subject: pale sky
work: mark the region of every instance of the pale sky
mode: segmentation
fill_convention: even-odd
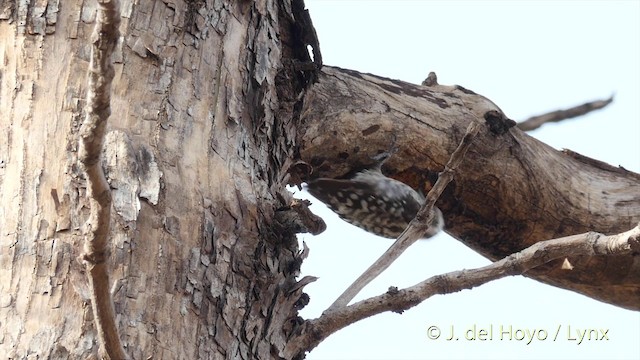
[[[640,173],[640,1],[511,1],[353,1],[305,0],[318,34],[324,63],[419,84],[430,71],[435,71],[441,84],[459,84],[491,99],[512,119],[521,120],[533,115],[615,95],[614,103],[603,110],[557,124],[549,124],[529,134],[558,149],[565,148]],[[433,297],[403,314],[385,313],[359,322],[329,337],[308,355],[310,359],[640,359],[640,313],[622,309],[570,292],[520,277],[511,277],[458,293]],[[303,266],[303,274],[321,278],[305,288],[312,301],[300,314],[306,318],[315,318],[390,245],[391,241],[370,235],[342,221],[317,200],[311,209],[326,220],[328,228],[321,236],[299,235],[311,250]],[[365,289],[356,300],[384,293],[389,286],[407,287],[440,273],[486,265],[488,261],[446,234],[415,244],[389,269]],[[607,330],[608,340],[586,340],[578,344],[576,331],[585,329]],[[476,330],[493,328],[494,338],[486,341],[465,339],[465,332],[475,326]],[[534,340],[500,339],[499,328],[511,328],[515,334],[536,333]],[[443,333],[438,340],[428,339],[428,328],[436,325]],[[452,325],[460,341],[446,341]],[[309,196],[296,190],[297,197]]]

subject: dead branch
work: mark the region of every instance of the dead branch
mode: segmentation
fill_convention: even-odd
[[[530,131],[536,129],[549,122],[559,122],[568,119],[584,115],[592,111],[598,110],[603,108],[613,102],[613,95],[609,99],[599,100],[585,103],[568,109],[563,109],[554,111],[544,114],[531,117],[528,119],[517,124],[518,128],[523,131]]]
[[[497,261],[538,241],[594,231],[606,234],[622,233],[632,227],[640,219],[639,175],[621,168],[615,168],[557,151],[507,124],[493,121],[495,131],[478,132],[472,150],[465,155],[464,170],[458,173],[438,200],[438,206],[447,217],[446,232],[492,261]],[[306,124],[298,139],[301,161],[313,164],[317,177],[337,178],[370,161],[369,154],[388,147],[390,133],[395,134],[399,156],[392,157],[385,165],[388,174],[397,180],[417,186],[426,175],[441,172],[469,124],[469,118],[479,118],[496,104],[486,98],[460,86],[421,86],[350,70],[324,66],[318,74],[318,80],[305,94],[301,119]],[[629,309],[640,310],[637,294],[640,288],[640,280],[633,274],[640,263],[640,257],[629,255],[614,256],[577,256],[568,258],[574,269],[569,273],[561,268],[561,259],[529,271],[525,275],[547,284],[580,293],[595,299]]]
[[[350,306],[328,310],[318,318],[308,321],[302,329],[296,340],[289,342],[290,347],[286,349],[286,357],[289,358],[293,355],[299,355],[311,350],[331,334],[351,324],[368,317],[387,311],[401,312],[419,304],[433,295],[453,293],[466,289],[470,289],[500,278],[522,274],[534,268],[553,260],[574,256],[608,256],[629,255],[640,252],[640,223],[632,229],[623,233],[608,236],[595,232],[591,232],[539,242],[519,252],[510,255],[485,267],[469,270],[456,271],[432,277],[406,289],[389,291],[384,294],[364,300]]]
[[[120,342],[115,321],[115,314],[110,292],[109,276],[106,262],[110,228],[111,193],[100,162],[100,158],[107,121],[110,114],[110,95],[111,83],[114,76],[114,69],[111,63],[111,55],[119,37],[120,10],[118,0],[99,1],[96,23],[92,37],[92,48],[88,73],[88,83],[86,117],[80,129],[80,142],[79,159],[87,176],[87,193],[90,198],[91,213],[87,223],[90,231],[85,235],[83,259],[87,267],[95,322],[100,342],[101,351],[112,359],[126,359],[127,357]]]
[[[434,215],[433,208],[435,203],[451,180],[455,171],[461,162],[473,139],[480,129],[480,123],[476,120],[472,120],[467,129],[459,145],[452,154],[444,169],[440,174],[437,181],[427,195],[425,202],[414,218],[400,235],[396,241],[359,277],[345,290],[329,308],[328,310],[334,310],[345,306],[368,284],[372,281],[391,265],[405,250],[419,239],[426,233]]]

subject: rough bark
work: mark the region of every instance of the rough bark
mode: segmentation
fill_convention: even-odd
[[[304,283],[295,284],[301,260],[293,231],[274,222],[275,215],[289,208],[290,196],[284,188],[284,171],[294,145],[297,98],[308,80],[303,72],[290,70],[293,62],[308,62],[300,2],[267,0],[261,1],[121,2],[121,38],[113,57],[115,67],[110,118],[101,159],[114,197],[108,262],[118,329],[126,353],[134,359],[278,358],[290,330],[295,326]],[[90,209],[84,175],[78,165],[78,132],[84,113],[90,35],[93,28],[96,5],[93,1],[0,2],[0,81],[0,127],[5,135],[0,137],[0,352],[11,358],[89,358],[99,354],[85,271],[77,257],[82,253],[82,231]]]
[[[313,45],[314,59],[320,63],[320,53],[300,0],[216,1],[121,1],[121,38],[114,53],[115,75],[112,87],[112,114],[105,138],[102,162],[113,197],[108,261],[118,330],[126,353],[133,359],[279,358],[300,322],[296,310],[308,300],[301,290],[313,278],[295,279],[306,251],[298,252],[294,232],[307,227],[323,228],[299,203],[290,211],[291,197],[283,188],[285,181],[296,182],[294,150],[322,176],[341,175],[369,161],[371,154],[395,144],[401,151],[385,168],[415,187],[433,180],[464,132],[476,101],[491,103],[460,89],[433,90],[385,80],[382,85],[371,85],[364,75],[327,69],[316,89],[301,102],[316,65],[311,63],[306,45]],[[95,4],[90,1],[0,2],[0,127],[6,135],[0,137],[0,352],[11,358],[89,358],[98,356],[98,340],[84,268],[77,259],[82,252],[83,232],[90,210],[85,177],[78,165],[78,134],[84,115],[90,37],[95,20]],[[542,239],[589,230],[613,233],[638,219],[638,176],[572,155],[558,153],[497,122],[495,135],[485,135],[461,165],[471,169],[451,184],[439,205],[447,214],[450,232],[487,256],[496,258]],[[635,257],[606,262],[592,258],[570,259],[577,271],[563,278],[554,267],[536,278],[587,293],[624,306],[637,289],[637,272],[631,272]],[[563,174],[573,185],[549,184]],[[299,111],[306,111],[305,124],[297,123]],[[380,130],[398,129],[392,137]],[[593,280],[581,277],[592,269]],[[553,159],[553,168],[540,159]],[[425,119],[420,113],[432,111]]]
[[[482,133],[468,152],[455,178],[437,203],[445,215],[447,232],[470,247],[492,260],[497,260],[527,247],[539,241],[592,231],[614,234],[634,228],[640,218],[640,175],[568,151],[560,152],[536,140],[514,127],[512,122],[502,122],[489,115],[492,109],[499,112],[499,108],[485,98],[459,86],[419,86],[344,69],[324,67],[318,81],[306,95],[302,120],[305,126],[299,137],[301,159],[314,167],[312,177],[342,177],[371,163],[371,156],[395,146],[399,148],[395,156],[385,163],[384,171],[393,177],[424,191],[428,191],[459,141],[471,119],[485,121],[489,130]],[[593,298],[631,309],[640,310],[640,256],[634,254],[622,256],[584,256],[568,258],[574,268],[570,271],[561,269],[562,260],[553,261],[529,271],[525,275],[543,282],[582,293]]]

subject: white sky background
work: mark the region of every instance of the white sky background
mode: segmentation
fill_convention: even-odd
[[[603,110],[557,124],[549,124],[529,134],[558,149],[565,148],[640,173],[640,1],[496,2],[472,1],[350,1],[305,0],[319,37],[324,63],[419,84],[430,71],[435,71],[441,84],[459,84],[491,99],[512,119],[522,120],[530,116],[603,98],[615,93],[615,102]],[[600,359],[640,359],[640,313],[621,309],[583,296],[520,277],[511,277],[458,293],[434,297],[401,315],[386,313],[359,322],[329,337],[308,355],[308,359]],[[329,228],[320,236],[300,235],[310,248],[310,255],[303,265],[303,275],[320,276],[319,280],[305,288],[312,301],[300,314],[307,319],[316,317],[365,269],[391,244],[390,240],[375,237],[343,222],[318,201],[314,201],[313,211],[325,219]],[[389,286],[407,287],[439,273],[487,265],[488,261],[447,235],[439,235],[433,239],[415,244],[388,270],[365,289],[356,300],[385,292]],[[499,326],[510,326],[514,329],[545,330],[549,334],[547,340],[499,340]],[[575,329],[608,329],[608,341],[586,341],[577,345]],[[494,340],[465,340],[464,331],[475,325],[478,329],[494,327]],[[434,324],[443,331],[440,340],[428,340],[427,329]],[[459,341],[446,341],[451,325],[455,328]],[[552,339],[560,325],[560,332],[556,342]],[[309,196],[296,190],[296,196]]]

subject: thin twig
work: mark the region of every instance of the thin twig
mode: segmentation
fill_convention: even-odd
[[[461,162],[473,139],[480,129],[481,124],[473,120],[469,125],[460,143],[451,156],[443,171],[434,185],[427,195],[425,202],[414,218],[387,251],[379,258],[359,277],[342,293],[328,309],[331,310],[347,306],[350,301],[368,284],[378,276],[385,270],[410,246],[423,236],[426,232],[433,218],[433,208],[436,202],[448,184],[453,178],[453,174]]]
[[[87,194],[90,199],[91,213],[88,221],[89,231],[85,236],[83,259],[86,265],[89,280],[94,318],[102,352],[112,359],[127,359],[120,341],[115,321],[115,313],[110,292],[108,268],[106,263],[110,230],[111,193],[100,162],[101,151],[108,118],[110,114],[110,97],[111,83],[114,76],[114,69],[111,63],[111,55],[119,37],[120,10],[117,0],[98,1],[98,9],[95,28],[92,37],[92,48],[88,76],[86,117],[80,129],[80,140],[79,158],[87,177]]]
[[[559,122],[568,119],[584,115],[592,111],[604,108],[613,101],[613,95],[609,98],[604,100],[598,100],[586,103],[567,109],[559,110],[536,116],[531,117],[528,119],[517,124],[518,128],[523,131],[530,131],[538,128],[544,124],[550,122]]]
[[[343,328],[358,321],[377,314],[388,311],[401,312],[419,304],[433,295],[453,293],[466,289],[470,289],[500,278],[521,274],[553,260],[577,256],[618,256],[640,252],[640,224],[629,231],[619,234],[607,236],[599,233],[591,232],[539,242],[519,252],[510,255],[485,267],[469,270],[456,271],[434,276],[406,289],[393,291],[361,301],[350,306],[327,311],[318,318],[307,322],[297,338],[290,340],[284,356],[290,358],[311,350],[330,335]]]

